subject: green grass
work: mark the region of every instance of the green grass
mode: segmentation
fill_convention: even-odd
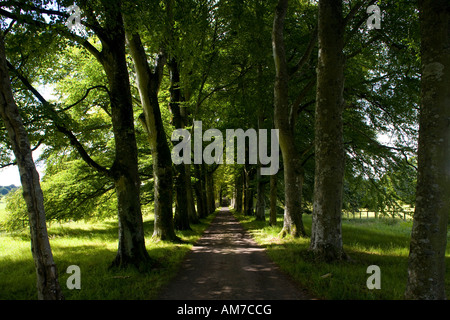
[[[156,242],[152,241],[151,236],[153,232],[153,216],[147,216],[144,221],[146,241],[146,247],[150,256],[158,261],[158,267],[145,273],[140,273],[134,268],[123,270],[110,270],[108,268],[117,253],[117,222],[113,220],[95,223],[75,222],[60,224],[54,223],[49,228],[49,236],[54,258],[58,268],[60,284],[66,299],[101,300],[130,299],[136,300],[143,299],[155,299],[159,289],[175,275],[185,255],[199,238],[212,219],[214,215],[210,215],[207,219],[202,219],[201,224],[191,225],[192,231],[176,232],[185,243],[179,244],[162,241]],[[17,233],[0,233],[0,299],[12,300],[31,299],[37,299],[35,271],[31,253],[28,230]],[[69,276],[66,272],[69,265],[78,265],[81,270],[81,290],[67,290],[66,282]]]
[[[283,217],[279,215],[276,227],[270,227],[267,223],[255,221],[253,217],[235,215],[249,231],[258,243],[265,247],[270,258],[279,265],[282,270],[311,292],[315,296],[320,299],[338,299],[361,300],[371,299],[392,300],[402,299],[406,285],[407,275],[407,262],[409,251],[409,244],[412,222],[389,218],[383,219],[352,219],[343,221],[343,235],[344,249],[351,259],[347,261],[332,263],[316,262],[308,249],[310,242],[310,238],[296,238],[288,237],[281,239],[277,236],[283,224]],[[366,285],[367,278],[371,275],[366,273],[369,265],[379,265],[381,272],[381,289],[369,290]],[[304,215],[303,220],[307,234],[311,235],[311,216]],[[450,294],[450,268],[447,267],[446,282],[446,291]],[[450,240],[449,238],[446,254],[446,264],[450,267]]]

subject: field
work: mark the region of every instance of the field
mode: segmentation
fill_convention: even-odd
[[[150,239],[153,232],[153,216],[149,215],[144,219],[146,242],[146,247],[151,257],[156,260],[158,265],[151,271],[142,274],[133,269],[117,271],[107,269],[115,256],[117,249],[117,238],[118,230],[116,221],[112,220],[94,223],[74,222],[61,224],[53,223],[49,228],[49,236],[55,261],[57,265],[59,274],[59,281],[66,299],[102,300],[125,299],[154,299],[158,289],[173,277],[185,255],[200,236],[214,215],[210,216],[200,224],[192,225],[193,231],[176,232],[184,243],[179,244],[164,242],[154,242]],[[37,299],[35,270],[31,254],[28,230],[22,232],[9,234],[5,233],[0,234],[0,299],[14,300]],[[66,282],[70,275],[65,272],[70,265],[76,265],[80,267],[81,273],[81,290],[67,290]]]
[[[343,219],[343,235],[344,247],[351,260],[329,264],[314,261],[308,249],[310,240],[306,238],[295,239],[288,237],[281,240],[277,235],[281,229],[283,217],[278,215],[277,227],[269,227],[267,223],[254,221],[254,217],[236,215],[243,225],[261,245],[265,247],[269,256],[289,275],[319,299],[349,299],[353,300],[368,299],[396,300],[402,299],[406,284],[410,234],[412,221],[388,218]],[[152,242],[151,237],[153,230],[153,217],[149,214],[145,219],[146,246],[150,256],[158,262],[158,266],[153,270],[143,274],[132,269],[119,271],[109,270],[108,266],[114,258],[117,248],[117,223],[114,219],[95,223],[75,222],[61,224],[53,223],[49,228],[49,235],[54,256],[59,272],[60,282],[66,299],[155,299],[159,289],[173,277],[185,255],[215,215],[210,216],[199,225],[193,225],[193,231],[177,232],[185,243]],[[36,299],[35,272],[30,249],[28,230],[14,233],[0,233],[0,299]],[[70,265],[78,265],[81,270],[81,290],[68,290],[65,284],[69,276],[66,271]],[[368,277],[367,268],[371,265],[378,265],[381,271],[381,289],[368,290],[366,283]],[[311,215],[303,215],[306,233],[310,235]],[[450,268],[447,268],[446,289],[450,293]],[[447,266],[450,265],[450,244],[447,248]]]
[[[294,279],[310,290],[312,294],[322,299],[350,299],[363,300],[370,299],[393,300],[403,299],[403,295],[406,285],[410,235],[412,224],[411,220],[394,219],[390,218],[376,219],[372,218],[343,220],[343,234],[344,250],[351,259],[347,261],[329,264],[315,261],[308,250],[310,241],[306,238],[294,239],[288,237],[282,240],[277,236],[283,224],[283,216],[278,216],[277,227],[267,227],[267,223],[254,221],[253,217],[245,217],[238,214],[238,218],[254,237],[257,242],[265,247],[270,257],[288,274]],[[366,283],[369,276],[366,269],[371,265],[376,265],[380,267],[381,273],[381,289],[368,290]],[[303,215],[306,232],[309,236],[311,228],[311,215]],[[450,235],[448,235],[446,255],[446,265],[450,266]],[[446,293],[450,294],[450,268],[447,267],[446,282]]]

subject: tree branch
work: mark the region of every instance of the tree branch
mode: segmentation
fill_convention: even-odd
[[[297,72],[299,72],[306,64],[309,59],[316,44],[318,39],[318,28],[316,27],[313,31],[311,35],[310,41],[302,57],[296,66],[295,66],[289,70],[289,76],[291,76]]]
[[[289,121],[291,126],[294,126],[298,115],[301,110],[299,110],[301,103],[316,83],[316,77],[313,77],[304,88],[303,88],[293,104],[291,105],[290,112],[290,117]]]
[[[7,61],[8,68],[15,73],[22,82],[27,89],[41,102],[45,109],[49,110],[51,115],[50,118],[55,124],[56,129],[60,132],[64,134],[69,140],[71,145],[76,149],[81,157],[88,165],[96,170],[100,173],[109,176],[111,175],[110,170],[102,166],[93,160],[86,151],[83,146],[72,132],[62,125],[62,121],[58,114],[54,109],[52,105],[39,93],[28,80],[27,78],[22,75]]]
[[[102,57],[102,53],[95,48],[88,40],[71,32],[65,25],[64,27],[54,24],[50,24],[32,19],[25,19],[22,17],[18,16],[13,13],[3,9],[0,9],[0,14],[6,17],[17,21],[22,24],[27,24],[35,26],[41,28],[45,30],[50,29],[57,32],[62,35],[69,39],[76,41],[92,54],[97,60],[101,61]]]
[[[108,88],[102,85],[96,85],[98,86],[94,86],[87,89],[84,96],[76,102],[62,109],[58,110],[57,111],[57,112],[66,111],[77,105],[83,101],[87,98],[91,90],[98,89],[100,88],[105,90],[108,94],[108,95],[110,94]]]

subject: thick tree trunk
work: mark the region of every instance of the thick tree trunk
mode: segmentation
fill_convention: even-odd
[[[450,128],[449,123],[450,113],[450,4],[447,0],[419,0],[422,41],[422,79],[420,119],[419,124],[418,177],[415,212],[411,238],[408,271],[408,279],[405,295],[406,299],[446,299],[445,286],[445,254],[447,238],[448,220],[450,209]]]
[[[37,285],[38,299],[43,300],[62,300],[63,296],[61,290],[58,280],[57,268],[54,261],[48,237],[46,224],[43,194],[40,185],[39,176],[34,163],[27,133],[24,126],[17,106],[14,100],[7,68],[3,34],[0,33],[0,115],[6,127],[17,163],[19,168],[21,183],[23,188],[23,194],[27,207],[30,225],[31,245],[32,255],[34,260],[37,278]]]
[[[185,185],[187,200],[187,205],[188,215],[190,223],[194,223],[195,224],[199,223],[199,217],[197,213],[197,211],[195,207],[194,190],[193,185],[191,179],[191,165],[186,163],[185,168],[185,181],[186,187]]]
[[[163,240],[179,240],[175,233],[174,227],[172,206],[173,198],[173,183],[172,160],[164,128],[162,121],[158,98],[158,92],[161,79],[164,62],[163,56],[159,57],[154,74],[151,70],[147,61],[147,56],[138,34],[127,34],[127,41],[136,71],[138,88],[144,113],[144,121],[149,138],[152,154],[154,177],[155,217],[153,238]]]
[[[204,165],[194,165],[194,169],[197,180],[194,186],[195,191],[197,200],[197,210],[199,218],[204,218],[208,216],[206,201],[206,193],[204,185],[204,180],[202,172],[202,166]]]
[[[275,128],[279,130],[279,137],[280,147],[283,159],[284,168],[285,190],[285,202],[284,225],[280,235],[290,234],[296,237],[305,235],[305,232],[302,220],[301,203],[303,176],[303,170],[301,166],[300,156],[295,148],[294,134],[293,125],[290,121],[290,107],[288,97],[288,82],[289,78],[283,36],[284,22],[288,6],[288,0],[279,0],[276,9],[273,26],[272,37],[273,52],[276,71],[276,75],[274,91],[274,116]]]
[[[189,212],[192,208],[188,198],[188,189],[191,189],[190,179],[187,178],[186,165],[182,163],[176,166],[177,176],[175,180],[176,196],[176,207],[174,224],[177,230],[190,230],[189,220],[190,216]],[[183,119],[181,113],[181,106],[182,98],[180,84],[180,75],[178,63],[175,59],[171,59],[168,64],[170,79],[170,100],[169,107],[172,113],[173,117],[172,121],[175,128],[178,129],[184,128]],[[192,211],[191,216],[192,218]]]
[[[270,213],[269,224],[274,227],[277,223],[277,175],[275,174],[270,176],[270,197],[269,195],[270,201]]]
[[[344,79],[344,22],[342,12],[342,0],[320,0],[319,5],[319,25],[318,29],[319,45],[319,53],[317,83],[317,104],[315,118],[315,160],[316,164],[315,173],[314,200],[310,249],[315,253],[317,257],[326,261],[340,260],[345,257],[343,249],[341,226],[342,194],[343,190],[344,164],[345,159],[343,141],[343,124],[342,119]]]
[[[134,127],[134,117],[131,93],[125,53],[125,35],[120,11],[117,7],[115,10],[108,10],[108,13],[114,21],[115,28],[109,34],[110,38],[103,39],[102,62],[108,79],[111,105],[112,123],[115,142],[115,161],[111,170],[114,181],[118,203],[119,237],[118,253],[112,265],[119,267],[125,267],[131,264],[137,266],[148,263],[150,259],[145,247],[143,223],[140,200],[140,180],[138,170],[138,163],[137,146]]]

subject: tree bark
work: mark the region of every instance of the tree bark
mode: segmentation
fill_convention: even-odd
[[[269,224],[272,226],[276,226],[277,222],[277,175],[275,174],[270,176],[270,194],[269,199],[270,197],[270,213]]]
[[[118,252],[112,266],[123,267],[130,265],[140,266],[149,262],[150,258],[145,247],[144,231],[140,200],[140,180],[138,170],[138,163],[137,146],[134,127],[134,118],[132,100],[125,51],[125,33],[120,8],[111,4],[105,7],[108,34],[101,38],[103,48],[100,61],[104,68],[108,80],[111,105],[112,123],[115,142],[115,160],[111,170],[111,174],[114,180],[118,202],[119,238]]]
[[[192,218],[192,211],[190,215],[188,210],[192,210],[188,197],[188,188],[191,189],[190,180],[187,179],[186,165],[182,163],[175,166],[177,173],[175,180],[176,198],[176,207],[174,224],[177,230],[190,230],[189,219],[191,215]],[[183,118],[182,118],[180,105],[182,101],[181,88],[179,87],[180,83],[180,75],[178,63],[173,57],[168,63],[170,79],[170,100],[169,107],[173,116],[172,121],[175,128],[178,129],[184,128]]]
[[[199,223],[199,216],[195,207],[194,190],[193,191],[194,188],[191,179],[191,165],[189,164],[185,164],[185,181],[186,187],[185,185],[187,199],[187,203],[188,215],[190,223],[196,224]]]
[[[283,36],[284,22],[288,6],[288,0],[279,0],[276,9],[273,26],[272,37],[273,53],[276,71],[276,75],[274,91],[274,118],[275,128],[279,130],[279,139],[284,167],[285,193],[285,202],[284,223],[283,228],[280,234],[282,236],[289,234],[295,237],[301,236],[305,236],[305,232],[302,220],[301,202],[303,181],[303,169],[301,165],[300,156],[295,147],[293,123],[290,122],[290,109],[288,91],[288,82],[289,78]]]
[[[214,179],[213,174],[214,176],[214,171],[209,171],[205,166],[205,177],[206,195],[208,214],[210,214],[214,212],[216,208],[215,200],[214,183]]]
[[[344,167],[345,156],[343,142],[343,124],[342,120],[344,79],[344,21],[342,11],[342,0],[320,0],[319,5],[319,23],[318,27],[319,49],[317,84],[317,103],[315,117],[315,177],[313,214],[310,249],[314,252],[317,258],[327,261],[339,260],[345,257],[343,250],[341,226],[342,195],[343,189]]]
[[[43,300],[60,300],[64,299],[58,280],[57,268],[53,258],[47,231],[45,215],[43,194],[40,185],[39,175],[36,169],[33,159],[27,132],[26,131],[21,117],[13,96],[6,60],[6,56],[4,44],[4,36],[0,32],[0,115],[6,127],[8,134],[19,169],[21,182],[23,189],[23,194],[27,207],[30,226],[31,244],[31,250],[36,270],[38,299]]]
[[[253,179],[254,174],[250,165],[249,164],[245,164],[244,173],[244,215],[251,216],[254,214],[253,209],[253,201],[254,191],[252,186],[251,183]]]
[[[412,231],[408,264],[408,277],[405,295],[406,299],[446,299],[445,286],[445,253],[447,240],[448,218],[450,207],[450,124],[450,2],[443,0],[421,0],[419,3],[420,11],[422,58],[422,75],[421,102],[419,126],[418,173],[414,219]]]
[[[237,213],[242,213],[243,203],[243,174],[242,169],[236,178],[235,183],[235,204],[234,208]]]
[[[197,200],[197,210],[199,218],[204,218],[208,216],[206,201],[206,193],[204,184],[204,180],[202,171],[202,164],[198,165],[194,165],[194,170],[197,180],[194,186],[195,191]]]
[[[161,80],[163,67],[165,58],[164,54],[160,55],[154,72],[152,72],[148,64],[146,54],[139,35],[135,33],[133,34],[127,34],[127,41],[136,71],[138,89],[140,94],[141,103],[143,108],[144,120],[148,133],[150,145],[152,152],[153,167],[154,175],[155,217],[153,238],[161,240],[178,241],[179,239],[175,234],[172,208],[173,196],[173,176],[171,155],[162,121],[158,98],[158,93]]]
[[[260,165],[257,169],[257,200],[255,214],[256,220],[261,221],[265,221],[265,181],[263,181],[262,176],[260,173],[261,166],[260,168]]]

